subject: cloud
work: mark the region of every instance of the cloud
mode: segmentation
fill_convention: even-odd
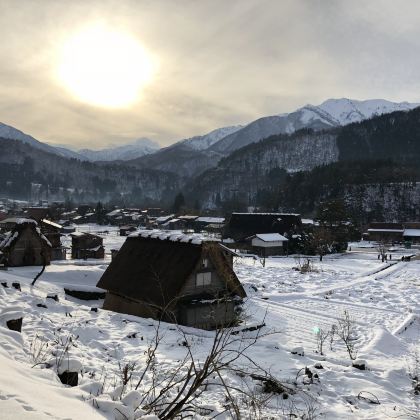
[[[14,126],[42,140],[84,147],[98,147],[147,136],[165,145],[182,138],[204,133],[221,126],[248,122],[261,116],[290,111],[307,103],[318,103],[330,97],[377,98],[419,101],[420,76],[417,71],[420,63],[420,28],[417,24],[420,6],[417,0],[407,0],[401,3],[389,0],[354,1],[348,2],[336,0],[223,0],[181,1],[115,0],[58,2],[50,0],[28,1],[0,0],[0,57],[0,121]],[[134,35],[154,57],[158,69],[151,84],[144,91],[138,103],[129,109],[112,110],[89,106],[72,99],[54,79],[57,52],[65,39],[79,27],[100,22]]]

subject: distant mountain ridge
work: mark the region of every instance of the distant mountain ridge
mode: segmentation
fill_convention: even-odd
[[[250,144],[259,142],[273,135],[290,134],[305,128],[317,130],[328,129],[367,119],[375,115],[379,115],[396,111],[404,111],[412,109],[420,105],[420,104],[407,102],[395,103],[384,100],[372,100],[360,101],[342,98],[344,99],[330,99],[317,106],[307,105],[291,113],[264,117],[256,120],[244,126],[234,126],[217,129],[205,135],[179,141],[154,153],[128,162],[128,164],[141,168],[155,169],[172,172],[182,177],[188,178],[199,175],[210,168],[215,167],[222,158],[228,156],[233,152]]]
[[[84,149],[78,150],[78,154],[90,161],[107,161],[122,160],[124,161],[138,158],[139,157],[156,152],[160,148],[159,144],[147,138],[140,138],[131,143],[120,146],[111,147],[99,150]]]
[[[33,137],[11,126],[4,124],[0,122],[0,138],[10,139],[17,140],[30,145],[38,149],[64,157],[81,159],[81,156],[76,152],[70,150],[63,147],[57,147],[41,142]]]
[[[420,103],[411,103],[405,102],[397,103],[379,99],[368,100],[362,101],[344,98],[340,99],[329,99],[317,106],[311,105],[307,105],[293,112],[285,114],[264,117],[252,122],[241,129],[227,136],[209,148],[213,151],[226,154],[252,143],[258,142],[272,135],[283,134],[290,134],[302,128],[324,129],[341,126],[371,118],[375,116],[397,111],[406,111],[420,106]]]

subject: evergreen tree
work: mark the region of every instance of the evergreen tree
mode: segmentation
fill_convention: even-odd
[[[185,200],[184,196],[181,191],[180,193],[177,194],[174,200],[174,202],[172,206],[172,211],[176,214],[178,214],[181,210],[181,209],[185,207]]]

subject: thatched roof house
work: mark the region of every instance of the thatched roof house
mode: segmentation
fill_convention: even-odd
[[[107,291],[104,309],[167,321],[207,329],[211,329],[232,324],[236,321],[236,307],[240,300],[246,296],[244,289],[233,271],[231,261],[226,255],[226,248],[213,241],[208,241],[197,236],[151,231],[141,231],[133,235],[130,235],[101,278],[97,286]]]
[[[42,233],[34,220],[21,218],[17,220],[13,229],[5,235],[0,244],[0,262],[10,266],[39,266],[49,264],[51,259],[51,244],[48,240]]]

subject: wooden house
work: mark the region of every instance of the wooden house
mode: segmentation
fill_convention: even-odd
[[[72,259],[85,259],[89,258],[102,259],[104,258],[105,254],[102,237],[93,234],[80,232],[75,232],[70,234],[72,241]]]
[[[33,207],[28,207],[24,208],[24,211],[25,217],[32,219],[38,222],[39,222],[43,219],[47,218],[51,216],[49,207],[35,206]]]
[[[390,243],[401,243],[403,240],[404,226],[400,223],[372,222],[369,227],[367,231],[367,235],[363,235],[365,239],[372,241]]]
[[[302,222],[299,214],[271,213],[232,213],[228,223],[225,228],[223,235],[224,238],[231,238],[237,244],[243,244],[245,247],[249,245],[248,240],[255,235],[260,234],[270,234],[277,233],[283,236],[290,236],[302,229]]]
[[[53,222],[47,219],[42,219],[39,224],[41,231],[49,241],[52,247],[51,254],[51,260],[66,260],[66,248],[62,245],[61,241],[61,237],[62,227],[60,224]]]
[[[20,266],[41,266],[50,264],[51,258],[51,245],[47,238],[42,234],[40,229],[34,220],[21,218],[16,223],[13,229],[5,235],[0,245],[0,263],[13,267]]]
[[[194,228],[196,232],[201,232],[199,231],[207,230],[208,225],[212,225],[213,227],[218,226],[221,230],[223,227],[225,222],[225,218],[221,217],[213,217],[201,216],[203,217],[199,217],[194,220]]]
[[[152,231],[140,231],[137,235],[129,236],[99,281],[97,286],[107,291],[103,309],[161,320],[204,329],[213,329],[234,324],[237,320],[237,307],[246,294],[232,268],[231,258],[227,256],[225,247],[216,242],[210,242],[196,236]]]

